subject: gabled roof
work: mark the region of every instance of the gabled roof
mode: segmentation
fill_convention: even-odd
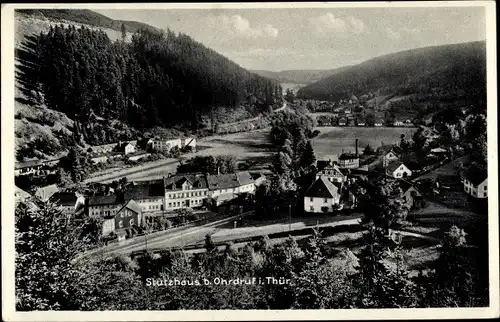
[[[59,191],[59,189],[56,184],[52,184],[44,187],[40,187],[36,190],[35,195],[37,197],[43,200],[49,199],[53,194]]]
[[[472,183],[472,184],[476,186],[480,184],[486,180],[487,178],[487,170],[474,163],[468,168],[468,169],[465,173],[465,178]]]
[[[401,155],[403,151],[402,150],[399,146],[395,145],[384,145],[379,148],[386,154],[392,152],[397,155]]]
[[[207,180],[209,190],[216,190],[223,189],[234,188],[250,184],[254,182],[249,172],[247,170],[242,172],[228,174],[214,175],[207,175]]]
[[[406,193],[409,189],[413,188],[415,190],[420,194],[419,190],[412,184],[409,182],[405,180],[399,180],[399,184],[401,189],[403,192],[404,193]]]
[[[236,175],[240,186],[247,185],[253,183],[254,181],[252,178],[252,177],[249,172],[245,171],[241,172],[237,172]]]
[[[125,190],[124,196],[125,200],[137,200],[146,199],[150,197],[164,197],[165,195],[164,186],[162,181],[158,182],[145,184],[132,185],[128,185]]]
[[[25,199],[31,197],[31,195],[27,192],[23,190],[16,186],[15,187],[15,197],[19,199]]]
[[[138,214],[140,214],[142,211],[141,207],[133,200],[129,200],[115,213],[117,214],[121,212],[121,211],[125,209],[129,209],[133,211]]]
[[[58,203],[63,206],[73,206],[75,205],[78,198],[75,192],[57,192],[52,195],[51,200]]]
[[[338,196],[338,187],[329,181],[324,177],[319,177],[308,189],[305,194],[306,197],[327,198],[333,198]]]
[[[111,205],[115,205],[119,203],[118,198],[116,195],[110,195],[106,196],[92,196],[89,200],[89,206],[96,206]]]
[[[172,190],[179,189],[183,183],[187,181],[197,189],[207,188],[207,180],[203,174],[182,174],[178,175],[175,175],[171,177],[164,179],[164,185],[166,190]],[[175,189],[174,187],[175,184]]]
[[[354,153],[343,153],[337,158],[340,160],[341,160],[358,159],[359,157]]]
[[[397,160],[399,161],[394,161],[388,164],[387,169],[388,172],[392,173],[402,165],[404,165],[401,161]]]

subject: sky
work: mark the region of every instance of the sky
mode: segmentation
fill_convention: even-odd
[[[224,55],[247,69],[275,71],[301,69],[330,69],[355,64],[380,55],[420,47],[482,40],[486,40],[485,13],[484,7],[436,7],[434,8],[286,8],[264,9],[114,9],[94,10],[113,19],[140,21],[162,29],[169,29],[187,34],[196,40]]]

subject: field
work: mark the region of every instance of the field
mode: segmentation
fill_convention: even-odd
[[[405,134],[409,138],[417,130],[414,128],[398,128],[346,127],[319,127],[320,134],[312,141],[317,160],[326,160],[330,159],[334,161],[337,160],[338,155],[343,152],[354,152],[355,148],[355,139],[359,138],[359,153],[361,154],[365,146],[369,144],[374,149],[380,146],[382,142],[385,144],[399,143],[401,134]]]
[[[219,135],[202,138],[198,141],[199,151],[182,155],[181,159],[187,159],[198,155],[205,156],[232,155],[240,162],[245,162],[249,170],[266,171],[271,161],[273,147],[268,141],[269,128],[256,131]],[[396,143],[400,140],[401,133],[411,137],[414,128],[381,128],[335,127],[319,127],[320,134],[312,140],[317,160],[329,159],[334,160],[344,151],[350,151],[354,152],[355,138],[359,138],[359,153],[368,144],[375,148],[381,145],[381,141],[385,144]],[[101,174],[90,179],[92,181],[109,182],[125,176],[130,180],[146,180],[160,178],[176,171],[179,161],[174,159],[168,159],[115,172],[111,174]]]

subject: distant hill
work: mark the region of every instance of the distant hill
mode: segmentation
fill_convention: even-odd
[[[253,70],[253,72],[261,76],[274,79],[282,83],[304,84],[308,84],[313,83],[329,76],[334,75],[343,71],[349,68],[350,66],[340,67],[340,68],[325,70],[286,70],[277,72],[261,70]]]
[[[15,12],[24,15],[43,19],[43,18],[57,22],[61,22],[68,21],[103,28],[107,28],[118,31],[121,31],[122,24],[124,24],[127,32],[135,32],[140,29],[144,29],[152,31],[158,31],[158,29],[147,24],[135,21],[129,21],[115,20],[88,9],[81,9],[77,10],[73,9],[17,9]]]
[[[450,98],[462,96],[484,95],[486,86],[486,56],[485,41],[419,48],[386,55],[371,59],[358,65],[352,66],[319,81],[304,87],[298,91],[298,97],[335,101],[348,98],[352,95],[359,96],[374,92],[377,96],[387,95],[392,96],[399,96],[415,94],[421,96],[431,95],[435,98]]]

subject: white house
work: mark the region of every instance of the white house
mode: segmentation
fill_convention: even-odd
[[[220,205],[224,201],[235,199],[240,194],[251,194],[255,193],[255,183],[249,172],[245,171],[236,173],[215,175],[207,175],[207,181],[210,198],[215,201],[216,205]]]
[[[333,212],[336,206],[340,204],[340,199],[339,188],[329,181],[326,177],[321,176],[309,187],[304,196],[304,212],[317,213]]]
[[[180,174],[164,179],[164,185],[165,189],[164,193],[165,205],[165,210],[174,210],[188,207],[191,208],[195,208],[203,206],[208,198],[208,194],[207,181],[205,175],[201,174]]]
[[[136,152],[136,148],[135,145],[129,142],[120,142],[117,147],[118,152],[119,152],[126,155],[129,154],[131,154]]]
[[[400,161],[394,161],[390,163],[389,163],[386,168],[386,174],[394,178],[406,178],[411,176],[412,175],[412,171]]]
[[[402,152],[401,148],[395,145],[384,145],[380,147],[380,149],[383,154],[382,160],[383,164],[383,166],[387,166],[390,163],[397,160],[401,157]]]
[[[468,194],[476,198],[487,198],[488,194],[487,190],[488,186],[487,179],[487,173],[486,169],[484,169],[478,166],[473,164],[468,170],[463,178],[464,191]]]
[[[403,126],[403,122],[399,120],[395,120],[393,123],[393,126]]]
[[[182,147],[182,139],[180,138],[173,138],[169,139],[152,139],[150,143],[151,149],[158,151],[169,151],[173,148],[177,146],[180,150]]]
[[[376,120],[374,124],[375,127],[382,127],[383,125],[382,121],[378,120]]]
[[[338,165],[334,163],[329,160],[330,161],[318,161],[317,163],[317,167],[318,171],[316,175],[316,179],[320,178],[318,177],[323,177],[327,178],[330,182],[335,182],[342,183],[346,181],[347,177],[343,174]]]

